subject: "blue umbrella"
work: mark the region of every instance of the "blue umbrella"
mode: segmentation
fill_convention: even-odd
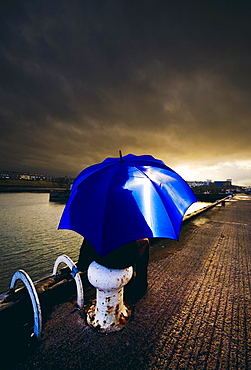
[[[98,253],[102,257],[123,245],[138,239],[160,237],[165,238],[178,239],[183,216],[190,205],[198,200],[185,181],[175,172],[161,161],[149,155],[138,156],[131,154],[122,157],[121,152],[119,158],[107,158],[103,162],[91,166],[83,170],[77,177],[73,185],[70,196],[60,220],[59,229],[70,229],[85,237],[94,247]]]

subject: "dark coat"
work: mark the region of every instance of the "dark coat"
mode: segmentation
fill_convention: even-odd
[[[91,262],[95,261],[100,264],[109,268],[115,268],[120,269],[135,265],[149,249],[149,239],[144,239],[138,240],[124,245],[120,247],[103,257],[100,257],[95,248],[84,238],[80,251],[79,259],[77,264],[80,271],[85,271],[88,267]]]

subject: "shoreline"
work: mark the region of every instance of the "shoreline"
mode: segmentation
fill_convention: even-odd
[[[60,191],[61,190],[65,190],[69,188],[68,184],[59,183],[54,181],[36,180],[25,180],[5,179],[0,179],[0,193],[23,192],[49,192],[52,190]]]
[[[50,188],[44,187],[25,187],[27,186],[21,187],[17,186],[9,187],[10,186],[2,187],[0,185],[0,193],[18,193],[27,192],[42,193],[40,192],[49,193],[53,190],[54,191],[63,191],[68,189],[66,188],[62,188],[48,187]]]

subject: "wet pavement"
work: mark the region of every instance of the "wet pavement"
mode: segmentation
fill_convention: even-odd
[[[132,306],[132,317],[122,331],[108,334],[97,333],[87,325],[85,312],[77,310],[74,302],[68,302],[57,306],[44,324],[41,343],[29,353],[29,357],[18,363],[16,369],[139,369],[247,369],[251,367],[251,196],[240,195],[225,203],[225,207],[217,206],[190,220],[182,226],[180,241],[160,240],[151,249],[148,276],[149,287],[147,293],[142,299]]]

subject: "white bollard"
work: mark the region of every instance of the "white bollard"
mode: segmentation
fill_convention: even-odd
[[[93,260],[88,269],[88,278],[90,282],[96,289],[96,304],[91,306],[87,314],[87,321],[90,326],[101,332],[112,332],[121,330],[125,325],[130,317],[131,311],[125,304],[123,300],[124,292],[124,287],[131,279],[133,272],[132,266],[125,269],[110,269],[103,266],[94,261]]]

